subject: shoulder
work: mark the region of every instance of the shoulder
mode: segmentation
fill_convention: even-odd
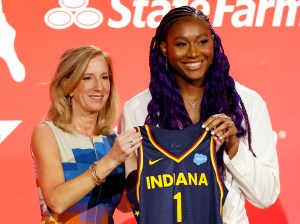
[[[145,90],[139,93],[124,103],[125,107],[133,108],[143,106],[147,106],[151,99],[151,94],[149,90],[150,89],[145,89]]]
[[[43,141],[50,142],[56,142],[55,129],[60,130],[60,128],[56,127],[52,122],[46,121],[44,121],[40,123],[33,129],[31,140],[32,144],[36,144],[35,143],[39,144],[45,142]]]
[[[129,100],[124,103],[124,111],[126,114],[127,112],[129,116],[137,116],[142,118],[143,122],[147,114],[148,114],[147,109],[148,103],[150,102],[151,98],[151,94],[149,90],[150,89],[145,89],[145,90],[136,95]]]
[[[136,126],[143,125],[145,121],[145,119],[148,113],[147,107],[151,99],[151,94],[149,90],[150,89],[145,89],[145,90],[136,95],[124,103],[124,106],[122,114],[120,121],[120,130],[128,130]]]
[[[39,136],[39,137],[44,135],[53,134],[53,133],[52,129],[50,125],[53,123],[50,122],[44,121],[40,123],[33,129],[33,131],[32,135],[35,136]]]
[[[33,130],[31,138],[31,148],[33,153],[35,154],[43,149],[42,151],[47,151],[44,149],[50,148],[46,146],[52,145],[56,145],[56,139],[53,131],[51,127],[49,126],[48,122],[43,122],[39,124],[33,129]]]
[[[241,98],[247,110],[251,109],[249,108],[255,108],[253,109],[260,107],[265,106],[266,103],[259,93],[237,82],[235,82],[235,86],[237,91]]]

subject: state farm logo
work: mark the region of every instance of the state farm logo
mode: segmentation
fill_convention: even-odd
[[[102,23],[103,19],[103,15],[99,10],[92,8],[87,7],[89,0],[59,0],[59,4],[62,8],[56,8],[49,10],[46,14],[44,18],[47,25],[52,28],[57,29],[63,29],[67,28],[73,24],[74,24],[83,29],[92,29],[98,27]]]
[[[123,28],[131,24],[137,28],[142,28],[146,27],[155,28],[160,24],[159,18],[161,18],[172,8],[188,5],[202,10],[205,14],[210,16],[213,27],[221,27],[225,19],[230,19],[232,26],[237,28],[248,27],[262,27],[266,25],[270,25],[274,27],[286,26],[287,27],[300,26],[300,23],[296,21],[299,17],[298,7],[300,9],[300,1],[293,0],[289,1],[285,0],[263,0],[257,1],[241,0],[237,1],[221,0],[217,1],[213,12],[209,1],[205,0],[132,0],[130,7],[126,6],[120,0],[100,1],[104,7],[109,7],[120,15],[115,18],[111,18],[104,15],[98,9],[87,7],[90,0],[59,0],[60,8],[55,8],[48,11],[45,15],[44,19],[47,25],[54,29],[65,29],[74,24],[83,29],[92,29],[101,25],[106,17],[107,26],[113,28]],[[266,20],[267,17],[272,19]],[[145,14],[146,9],[148,14]]]

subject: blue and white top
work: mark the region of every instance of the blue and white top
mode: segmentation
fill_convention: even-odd
[[[37,180],[38,193],[39,195],[42,219],[42,223],[49,223],[53,224],[64,223],[90,223],[103,224],[114,223],[112,216],[121,198],[124,189],[125,179],[125,173],[124,164],[121,165],[112,171],[110,175],[106,177],[106,182],[96,187],[79,201],[68,209],[62,214],[58,215],[53,213],[47,206],[44,200]],[[105,136],[101,135],[94,137],[92,142],[89,137],[76,133],[68,133],[57,127],[50,121],[44,121],[44,123],[48,124],[54,133],[58,146],[65,178],[66,181],[70,180],[80,175],[89,169],[90,165],[99,160],[108,153],[111,148],[109,140],[113,142],[116,135]]]

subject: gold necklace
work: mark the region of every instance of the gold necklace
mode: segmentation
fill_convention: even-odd
[[[196,105],[196,104],[200,102],[200,100],[197,100],[197,101],[193,103],[191,102],[187,99],[185,99],[190,105],[192,109],[194,109]]]

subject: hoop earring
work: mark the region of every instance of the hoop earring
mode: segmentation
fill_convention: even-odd
[[[72,97],[68,95],[68,97],[69,105],[72,106]]]

